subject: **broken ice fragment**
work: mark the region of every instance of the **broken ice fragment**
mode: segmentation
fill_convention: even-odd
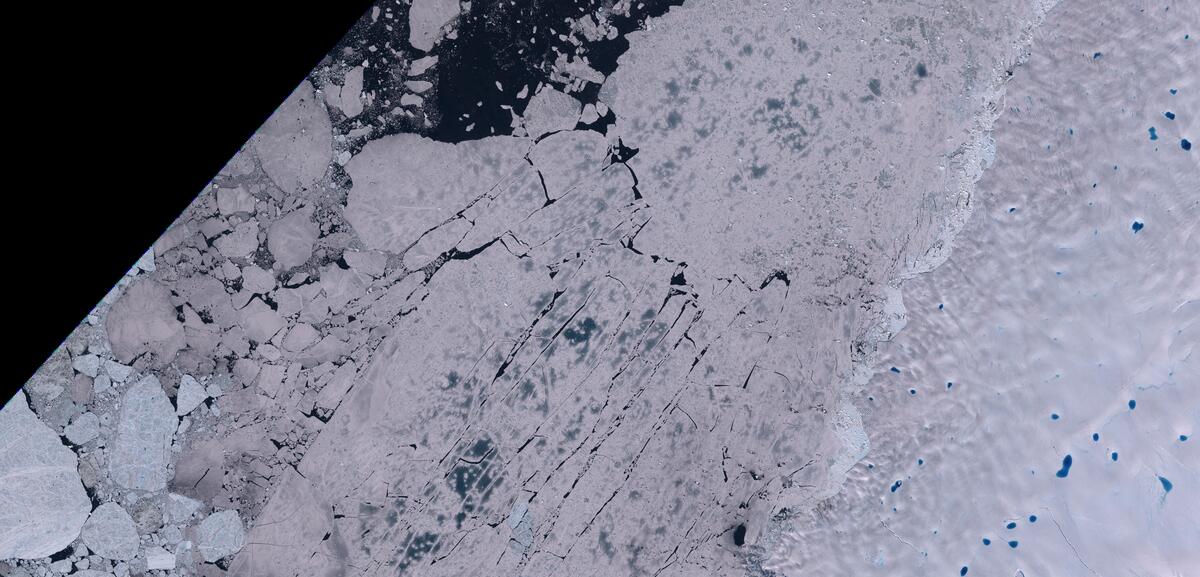
[[[105,361],[104,368],[106,375],[110,377],[112,381],[119,383],[124,383],[128,378],[132,372],[132,367],[124,365],[115,361]]]
[[[152,246],[139,258],[129,272],[130,276],[139,272],[154,272],[156,269],[154,258],[154,250]]]
[[[460,6],[458,0],[416,0],[412,3],[409,13],[409,44],[420,51],[429,52],[440,38],[441,34],[441,28],[459,14]]]
[[[433,87],[433,84],[427,81],[421,81],[409,81],[405,82],[405,86],[410,90],[418,94],[426,92]]]
[[[383,253],[373,252],[348,251],[343,254],[343,258],[351,268],[357,272],[376,278],[381,277],[385,269],[387,257]]]
[[[53,430],[40,421],[30,408],[24,392],[20,390],[0,411],[0,495],[0,559],[30,559],[48,556],[66,547],[78,536],[92,506],[81,482],[76,454],[64,446]]]
[[[137,554],[139,542],[136,527],[132,518],[119,504],[109,502],[101,505],[94,510],[83,527],[81,538],[84,544],[93,552],[108,559],[125,561],[133,558]]]
[[[518,526],[523,519],[528,511],[528,503],[524,501],[516,501],[513,505],[510,515],[507,521],[510,527],[514,529]]]
[[[72,363],[72,368],[81,373],[93,378],[98,377],[100,366],[100,359],[97,355],[91,354],[77,356]]]
[[[282,271],[287,270],[305,263],[311,255],[313,246],[319,234],[318,226],[312,221],[312,210],[309,206],[288,214],[271,224],[268,233],[267,246]]]
[[[283,349],[293,352],[300,352],[317,341],[320,335],[313,327],[305,323],[298,323],[289,331],[282,341]]]
[[[145,557],[148,570],[170,570],[175,568],[176,562],[175,555],[167,551],[161,547],[153,547],[145,551]]]
[[[194,513],[202,506],[201,502],[182,495],[172,493],[167,496],[166,505],[164,509],[164,518],[169,523],[183,523],[189,520]]]
[[[251,219],[234,227],[233,231],[217,238],[213,243],[221,254],[229,258],[244,258],[253,253],[258,247],[258,235],[259,229],[257,220]]]
[[[408,73],[409,76],[419,76],[428,70],[428,69],[437,64],[438,58],[437,56],[426,56],[413,61],[410,66]]]
[[[185,374],[181,377],[179,389],[176,400],[176,414],[180,416],[186,415],[206,400],[208,396],[203,386],[193,377]]]
[[[264,343],[268,341],[287,324],[269,305],[256,298],[251,300],[249,304],[240,311],[241,319],[240,323],[245,332],[247,338],[256,343]]]
[[[254,294],[265,294],[272,290],[275,286],[275,279],[273,275],[259,267],[253,265],[249,265],[241,270],[243,281],[242,288]]]
[[[236,511],[225,510],[212,514],[200,524],[197,530],[198,539],[197,548],[204,560],[211,563],[239,551],[243,546],[245,539],[245,531],[241,520]]]
[[[75,418],[64,430],[64,434],[71,443],[75,445],[83,445],[93,440],[99,436],[99,420],[98,416],[90,412],[86,412]]]
[[[128,363],[140,355],[149,352],[154,354],[160,364],[165,364],[172,360],[177,352],[185,346],[183,327],[171,302],[169,290],[151,280],[138,280],[129,285],[124,294],[112,305],[105,322],[105,326],[113,355],[122,363]],[[113,373],[110,364],[109,375],[119,382],[123,380]]]
[[[362,113],[362,75],[366,71],[360,66],[355,66],[346,72],[346,76],[342,80],[342,86],[330,85],[325,85],[325,101],[342,112],[349,120]]]
[[[168,479],[167,468],[170,457],[170,448],[177,422],[175,411],[156,377],[147,375],[125,393],[122,403],[115,441],[109,453],[109,469],[113,481],[125,488],[155,491],[165,488]]]
[[[332,137],[330,120],[324,108],[317,100],[312,84],[304,80],[263,125],[252,139],[264,170],[273,182],[286,193],[293,194],[312,187],[325,174],[332,157]]]
[[[551,132],[572,129],[578,122],[582,105],[578,100],[571,96],[547,86],[534,95],[524,113],[524,123],[529,136],[535,138]]]
[[[224,215],[231,215],[243,213],[247,214],[255,212],[255,200],[253,196],[240,187],[233,188],[219,188],[216,192],[217,209]]]

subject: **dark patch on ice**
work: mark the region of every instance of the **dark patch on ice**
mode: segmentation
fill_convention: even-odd
[[[747,528],[745,524],[738,524],[733,531],[733,541],[736,546],[740,547],[744,545]]]
[[[587,317],[580,322],[564,331],[563,335],[571,344],[579,344],[584,343],[590,340],[597,330],[598,326],[593,318]]]
[[[413,564],[419,562],[428,555],[436,550],[439,535],[432,533],[426,532],[420,534],[414,535],[405,549],[404,556],[398,563],[398,567],[402,572]]]

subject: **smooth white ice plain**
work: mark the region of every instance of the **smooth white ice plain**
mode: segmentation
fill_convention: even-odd
[[[974,216],[958,239],[952,258],[937,270],[902,283],[908,325],[882,350],[877,374],[853,397],[870,439],[870,453],[850,471],[843,491],[790,523],[764,565],[782,575],[1195,575],[1200,565],[1200,462],[1195,435],[1200,418],[1200,350],[1200,159],[1181,142],[1200,136],[1199,4],[1154,2],[1135,6],[1064,0],[1038,31],[1029,62],[1015,72],[996,131],[997,161],[979,183]]]

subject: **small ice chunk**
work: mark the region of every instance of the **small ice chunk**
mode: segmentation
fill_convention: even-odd
[[[510,515],[507,521],[510,527],[514,529],[518,526],[523,519],[528,511],[528,503],[524,501],[516,501],[513,505]]]
[[[437,64],[438,58],[439,57],[431,55],[414,60],[411,64],[408,73],[409,76],[418,76],[425,73],[430,68]]]
[[[356,271],[374,278],[381,277],[385,269],[387,258],[384,254],[377,252],[348,251],[343,254],[343,258],[351,268]]]
[[[176,401],[176,414],[182,416],[188,414],[208,398],[205,388],[193,377],[185,374],[181,377],[179,389]]]
[[[216,239],[213,243],[221,254],[229,258],[242,258],[251,255],[259,247],[258,236],[258,221],[251,219],[234,227],[233,231]]]
[[[99,395],[105,393],[112,388],[112,379],[107,375],[102,374],[93,381],[93,395]]]
[[[362,112],[364,107],[362,99],[362,91],[364,84],[364,68],[361,66],[357,66],[346,73],[343,86],[339,89],[338,106],[348,118],[353,118]]]
[[[245,543],[245,531],[241,520],[236,511],[230,510],[224,510],[209,516],[200,524],[197,530],[197,549],[206,562],[213,563],[240,550]]]
[[[533,97],[524,114],[524,121],[527,132],[532,139],[551,132],[573,129],[580,117],[581,103],[573,97],[547,86],[537,92]]]
[[[232,188],[220,188],[216,191],[217,205],[219,211],[225,215],[232,215],[242,213],[253,213],[256,207],[255,199],[251,194],[240,187]]]
[[[129,274],[132,274],[140,271],[149,272],[154,272],[156,268],[154,257],[154,250],[152,246],[136,261]]]
[[[266,294],[275,288],[275,277],[268,272],[259,267],[253,265],[249,265],[241,271],[243,281],[242,288],[254,294]]]
[[[71,366],[77,371],[90,377],[94,378],[98,376],[100,368],[100,359],[97,355],[91,354],[87,354],[76,357],[73,361]]]
[[[175,555],[160,547],[155,546],[145,551],[145,557],[148,570],[171,570],[175,568],[176,562]]]
[[[417,81],[406,81],[405,86],[414,93],[421,94],[433,87],[433,84],[427,81],[415,80]]]
[[[167,501],[164,510],[164,514],[165,520],[169,523],[185,523],[203,505],[200,501],[178,494],[172,493],[167,495]]]
[[[127,366],[115,361],[105,361],[104,367],[105,373],[109,376],[112,381],[119,383],[124,383],[128,378],[132,372],[132,367]]]
[[[581,114],[580,121],[584,124],[591,124],[597,121],[600,117],[594,105],[589,103],[584,106]]]
[[[519,553],[524,553],[529,549],[533,541],[533,536],[532,517],[528,512],[528,504],[523,501],[519,501],[513,504],[513,509],[508,519],[508,523],[511,529],[511,537],[510,546],[513,551]]]
[[[248,339],[257,343],[266,343],[287,324],[275,310],[258,298],[253,298],[249,304],[240,311],[241,318],[240,323]]]
[[[131,560],[137,554],[139,542],[136,527],[132,518],[119,504],[108,502],[96,508],[83,526],[81,538],[84,544],[93,552],[108,559],[123,561]]]
[[[305,263],[310,258],[314,244],[319,234],[319,230],[316,224],[312,222],[312,210],[309,206],[288,214],[274,222],[269,229],[267,242],[268,248],[282,270],[287,270]]]
[[[64,434],[71,443],[75,445],[83,445],[93,440],[99,436],[99,417],[95,414],[91,412],[85,412],[74,419],[64,430]]]
[[[206,392],[209,398],[218,398],[224,394],[224,390],[219,383],[214,381],[209,383],[209,384],[206,388]]]
[[[296,353],[300,352],[312,345],[320,338],[319,332],[310,325],[305,323],[298,323],[287,334],[282,341],[282,345],[285,350]]]

